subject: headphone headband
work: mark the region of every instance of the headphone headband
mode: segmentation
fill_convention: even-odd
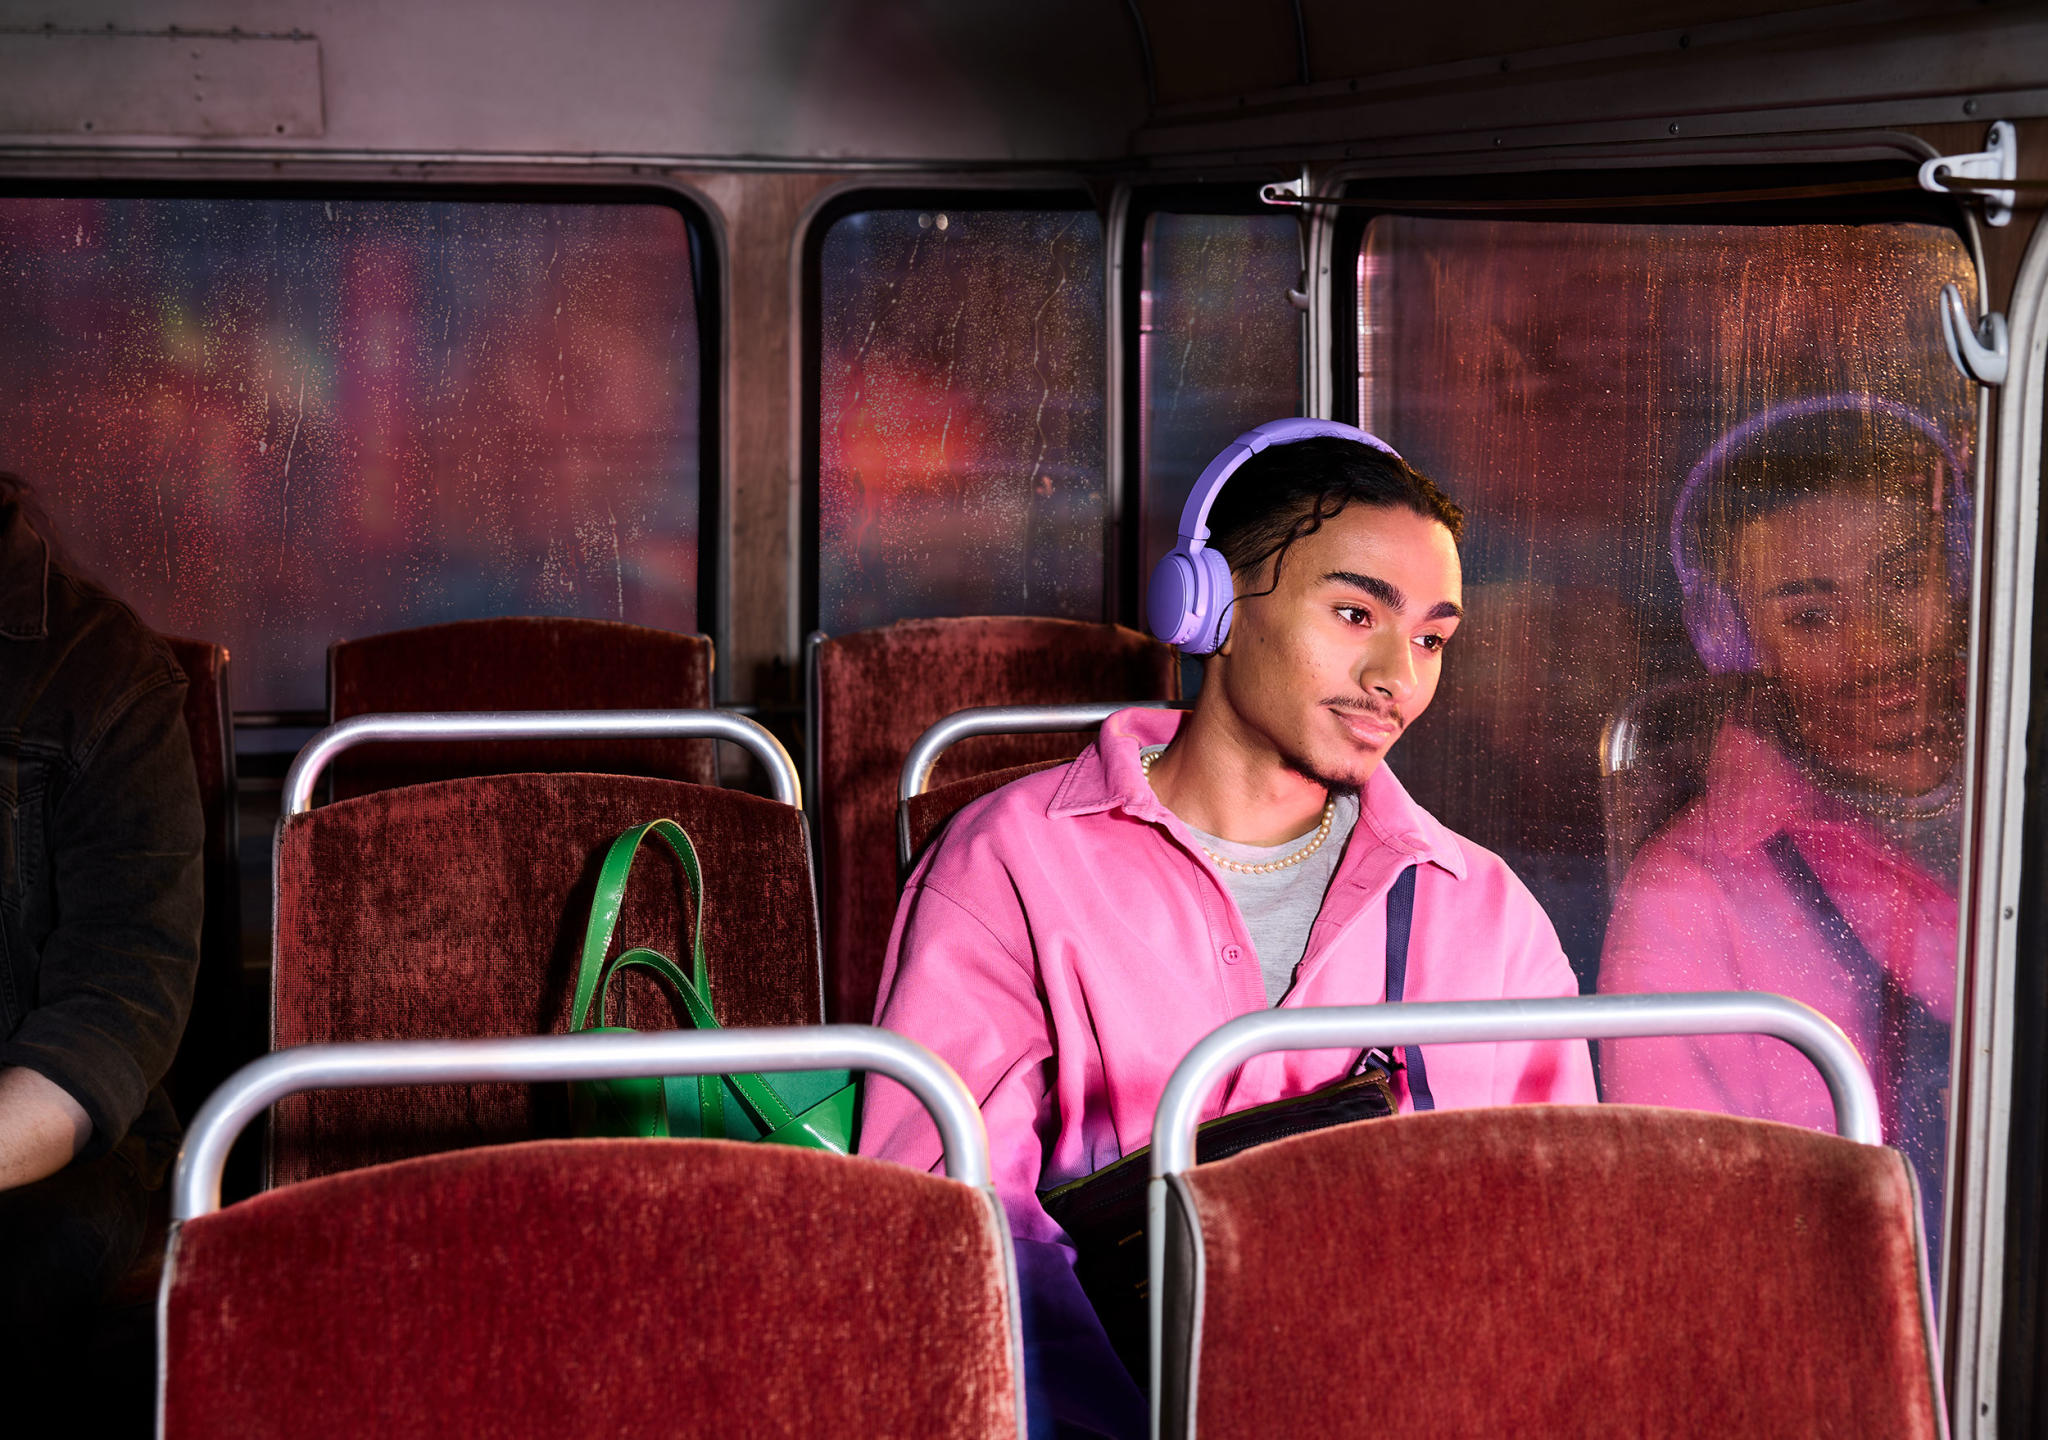
[[[1302,417],[1289,417],[1263,423],[1239,435],[1208,463],[1193,485],[1184,506],[1178,534],[1184,548],[1208,541],[1207,517],[1224,484],[1246,461],[1267,448],[1313,438],[1337,438],[1363,443],[1399,460],[1400,454],[1380,438],[1357,427],[1335,421]]]
[[[1335,438],[1363,444],[1400,460],[1399,453],[1379,438],[1354,426],[1326,420],[1292,417],[1264,423],[1238,436],[1204,468],[1191,490],[1180,521],[1178,544],[1154,566],[1146,601],[1148,624],[1157,637],[1194,655],[1215,652],[1229,633],[1233,584],[1228,564],[1220,554],[1209,547],[1208,513],[1224,485],[1246,461],[1267,448],[1313,438]]]

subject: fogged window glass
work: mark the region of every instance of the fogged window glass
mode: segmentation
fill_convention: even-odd
[[[1182,507],[1201,469],[1235,436],[1264,421],[1301,413],[1301,313],[1287,299],[1301,274],[1299,224],[1293,215],[1224,216],[1159,213],[1148,218],[1144,239],[1139,350],[1141,476],[1144,535],[1142,576],[1174,546]]]
[[[1454,645],[1435,706],[1390,762],[1420,800],[1455,828],[1506,855],[1551,913],[1585,988],[1612,991],[1747,989],[1782,993],[1820,1008],[1849,1032],[1877,1078],[1888,1138],[1911,1156],[1938,1219],[1955,985],[1972,396],[1943,353],[1936,308],[1945,281],[1974,294],[1974,272],[1956,235],[1928,226],[1633,226],[1381,218],[1371,224],[1359,262],[1362,415],[1466,506],[1466,623]],[[1737,1038],[1610,1044],[1601,1054],[1606,1099],[1715,1109],[1827,1128],[1833,1112],[1811,1067],[1779,1042]]]
[[[822,240],[820,259],[819,625],[841,634],[905,618],[983,614],[1102,618],[1105,550],[1103,244],[1100,223],[1092,211],[869,210],[838,219]]]
[[[684,216],[667,206],[150,198],[144,199],[0,199],[1,467],[19,471],[38,493],[73,557],[160,629],[228,644],[238,708],[264,710],[322,707],[325,649],[332,639],[460,618],[526,613],[590,615],[685,630],[697,628],[699,358],[689,239]]]

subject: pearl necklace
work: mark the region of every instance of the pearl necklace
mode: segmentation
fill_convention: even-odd
[[[1269,874],[1297,865],[1317,852],[1326,841],[1332,831],[1336,810],[1336,801],[1333,793],[1326,800],[1319,826],[1302,848],[1281,859],[1257,864],[1248,864],[1225,858],[1203,846],[1203,853],[1220,868],[1242,874]],[[1141,756],[1142,772],[1149,786],[1153,763],[1163,751],[1150,751]]]

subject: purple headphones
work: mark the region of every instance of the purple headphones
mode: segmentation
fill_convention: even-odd
[[[1683,595],[1682,617],[1696,652],[1711,674],[1754,672],[1759,659],[1732,595],[1711,578],[1689,526],[1689,513],[1708,478],[1733,450],[1761,431],[1784,422],[1821,414],[1843,412],[1883,415],[1911,426],[1935,445],[1947,463],[1949,478],[1944,513],[1948,570],[1952,593],[1967,592],[1972,534],[1972,497],[1967,472],[1957,451],[1934,419],[1903,403],[1864,393],[1839,393],[1788,400],[1749,417],[1722,436],[1690,470],[1680,490],[1671,519],[1670,553]]]
[[[1192,655],[1206,655],[1220,648],[1230,632],[1233,585],[1229,564],[1221,554],[1208,547],[1207,515],[1225,483],[1249,458],[1270,447],[1312,438],[1337,438],[1363,443],[1398,459],[1398,452],[1373,435],[1350,425],[1327,420],[1293,417],[1266,422],[1240,435],[1208,464],[1192,488],[1182,514],[1177,546],[1157,563],[1150,579],[1146,604],[1147,621],[1154,636]]]

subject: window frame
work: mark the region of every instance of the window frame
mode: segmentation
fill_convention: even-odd
[[[822,477],[822,250],[833,225],[852,214],[880,210],[937,210],[1062,211],[1095,213],[1103,231],[1105,273],[1112,261],[1112,219],[1086,185],[1039,182],[1026,186],[991,185],[985,188],[956,182],[938,182],[926,185],[880,186],[857,184],[827,194],[804,220],[799,241],[798,365],[799,369],[799,556],[797,568],[797,635],[821,635]],[[1107,503],[1103,618],[1113,618],[1115,599],[1115,548],[1122,503],[1113,469],[1115,388],[1111,383],[1103,395],[1106,425],[1103,461]],[[1105,304],[1105,338],[1115,324],[1115,316]]]
[[[1112,403],[1118,408],[1117,522],[1112,538],[1116,620],[1144,630],[1144,596],[1149,577],[1143,563],[1144,528],[1143,413],[1142,373],[1138,360],[1143,320],[1144,250],[1148,220],[1159,214],[1217,217],[1269,217],[1290,212],[1259,200],[1260,186],[1293,177],[1286,173],[1268,171],[1242,181],[1143,185],[1126,188],[1119,235],[1115,236],[1114,314],[1120,362],[1111,374]],[[1308,310],[1301,311],[1301,414],[1311,414],[1311,330]],[[1311,218],[1296,213],[1303,253],[1302,287],[1308,290],[1307,248],[1310,242]]]
[[[1962,197],[1906,188],[1866,193],[1703,203],[1659,203],[1658,197],[1830,186],[1867,179],[1908,180],[1929,151],[1899,136],[1894,158],[1870,159],[1868,147],[1834,162],[1807,158],[1598,168],[1384,177],[1346,166],[1326,176],[1322,191],[1350,200],[1384,197],[1386,203],[1322,209],[1318,307],[1327,320],[1328,347],[1320,356],[1331,417],[1359,424],[1358,261],[1370,221],[1385,215],[1560,222],[1776,226],[1881,223],[1931,223],[1958,235],[1971,259],[1982,304],[1991,305],[1991,276],[1975,211]],[[1979,1317],[1997,1285],[1976,1273],[1986,1241],[1985,1212],[2005,1207],[2004,1153],[2012,1137],[1989,1130],[2001,1085],[1996,1064],[1977,1057],[1988,992],[2001,983],[2002,947],[1983,919],[1996,911],[2001,872],[2017,869],[2019,847],[1984,832],[1984,799],[2006,783],[2013,750],[2025,735],[2005,733],[1994,687],[1986,684],[1985,663],[2005,621],[1992,547],[2010,542],[1993,529],[1993,512],[2023,481],[2010,466],[1991,418],[1989,392],[1977,387],[1973,490],[1977,528],[1972,558],[1964,838],[1960,869],[1956,1012],[1951,1045],[1951,1102],[1941,1292],[1933,1298],[1952,1401],[1966,1367],[1977,1375],[1968,1392],[1981,1394],[1993,1377],[1979,1371]],[[2030,574],[2016,577],[2017,605],[2031,613]],[[2009,1041],[2002,1062],[2011,1070]],[[2048,246],[2048,227],[2036,241]]]
[[[724,338],[726,303],[724,237],[709,203],[685,187],[604,176],[581,180],[554,177],[379,181],[348,175],[328,180],[307,173],[268,181],[230,174],[215,178],[170,179],[113,175],[105,178],[0,175],[0,200],[16,199],[323,200],[467,204],[662,205],[679,213],[688,239],[699,354],[697,629],[720,646],[730,631],[725,599],[730,558],[723,526],[728,507],[724,452]],[[237,710],[232,715],[232,731],[301,731],[326,724],[325,710]]]

